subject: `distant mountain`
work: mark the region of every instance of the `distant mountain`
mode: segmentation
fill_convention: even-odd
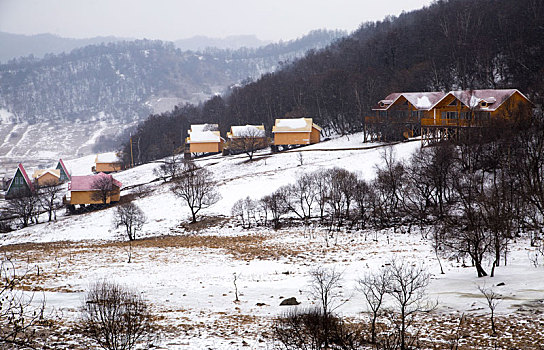
[[[238,35],[236,36],[228,36],[224,38],[212,38],[204,36],[196,36],[189,38],[177,40],[174,43],[176,47],[184,51],[202,51],[208,48],[227,49],[235,50],[243,47],[248,48],[256,48],[272,43],[269,41],[264,41],[259,39],[254,35]]]
[[[81,39],[65,38],[50,34],[24,35],[0,32],[0,62],[5,63],[11,59],[19,57],[32,55],[37,58],[41,58],[48,54],[59,54],[63,52],[69,53],[73,49],[91,45],[121,41],[126,39],[111,36],[105,37],[97,37],[85,39]]]
[[[4,109],[15,115],[17,121],[35,123],[46,121],[84,121],[100,114],[104,117],[129,122],[146,117],[149,113],[171,109],[177,104],[185,102],[197,103],[225,89],[231,85],[259,78],[262,74],[273,71],[283,62],[289,62],[301,57],[308,51],[323,48],[346,33],[322,30],[313,32],[297,40],[268,45],[262,48],[233,50],[209,49],[202,52],[182,51],[175,48],[173,43],[147,40],[127,41],[88,46],[76,49],[67,54],[49,55],[42,59],[31,57],[18,58],[0,66],[0,109]]]

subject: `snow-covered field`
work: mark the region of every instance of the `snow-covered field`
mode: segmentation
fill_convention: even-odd
[[[85,122],[57,123],[52,122],[31,124],[25,123],[12,123],[8,113],[4,110],[0,110],[0,178],[4,172],[11,177],[11,171],[16,168],[17,164],[22,161],[25,167],[43,168],[51,166],[57,162],[59,158],[68,159],[78,158],[93,153],[92,148],[100,136],[107,136],[112,137],[118,134],[128,127],[134,125],[104,120],[93,120]]]
[[[49,308],[60,312],[66,320],[75,320],[85,289],[94,281],[106,278],[121,282],[141,292],[161,317],[161,324],[170,330],[162,340],[161,346],[170,349],[270,349],[271,345],[267,336],[272,319],[284,311],[286,307],[278,305],[283,298],[296,297],[303,307],[315,303],[308,293],[308,272],[317,266],[327,266],[343,272],[342,297],[346,302],[337,310],[344,316],[358,318],[365,309],[362,295],[355,289],[357,279],[367,272],[382,266],[390,258],[402,258],[425,265],[433,276],[428,295],[438,302],[437,315],[483,314],[487,312],[477,285],[493,286],[503,297],[497,309],[500,315],[522,315],[520,309],[532,309],[544,295],[543,267],[533,267],[528,258],[529,246],[525,239],[512,244],[507,266],[497,268],[495,278],[477,278],[475,270],[455,261],[443,261],[446,273],[441,275],[430,242],[417,233],[357,231],[342,232],[327,247],[321,231],[306,232],[301,228],[288,228],[277,231],[261,228],[243,230],[228,218],[234,201],[247,196],[257,200],[283,185],[294,182],[299,174],[325,168],[341,167],[357,173],[361,178],[372,179],[383,148],[357,149],[376,145],[362,143],[362,135],[357,134],[287,152],[271,155],[262,151],[252,163],[243,155],[225,157],[218,155],[201,158],[195,161],[213,172],[223,199],[202,213],[208,217],[197,231],[184,224],[189,219],[189,211],[172,193],[168,185],[157,182],[147,185],[151,191],[149,195],[135,200],[148,217],[142,235],[148,238],[133,243],[133,263],[127,263],[128,246],[119,230],[113,229],[111,224],[114,208],[68,217],[62,215],[57,222],[40,224],[3,235],[0,250],[31,267],[32,289],[43,292]],[[148,164],[113,175],[126,186],[147,183],[154,179],[152,171],[158,164]],[[84,174],[90,171],[94,155],[66,162],[72,174]],[[419,141],[394,144],[393,149],[397,157],[406,159],[421,146]],[[239,302],[234,302],[233,274],[238,276]],[[33,271],[38,265],[41,272],[39,277]],[[499,282],[504,282],[505,286],[495,287]]]

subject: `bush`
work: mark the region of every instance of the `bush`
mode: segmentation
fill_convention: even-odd
[[[81,330],[88,336],[99,344],[103,349],[112,350],[126,350],[133,349],[135,345],[147,337],[149,338],[154,334],[155,328],[148,304],[139,294],[113,282],[105,281],[100,281],[91,286],[86,295],[82,309]]]

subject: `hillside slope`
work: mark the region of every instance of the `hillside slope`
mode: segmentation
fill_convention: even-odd
[[[32,283],[32,287],[43,291],[49,307],[62,312],[66,325],[77,319],[83,292],[92,281],[109,278],[136,289],[152,304],[154,313],[160,316],[162,326],[169,331],[162,340],[162,345],[176,349],[235,348],[269,349],[271,345],[269,330],[274,317],[287,310],[278,304],[283,298],[295,296],[306,308],[316,303],[308,292],[308,272],[315,266],[333,267],[344,274],[340,293],[343,304],[337,311],[347,317],[356,319],[363,317],[364,303],[356,288],[356,280],[364,273],[383,266],[384,261],[393,257],[423,264],[428,267],[432,280],[429,290],[431,299],[439,301],[438,312],[432,315],[434,322],[426,323],[423,330],[430,337],[440,337],[445,328],[432,329],[437,325],[455,324],[460,312],[474,317],[486,315],[476,286],[505,281],[506,285],[500,290],[504,297],[497,310],[498,317],[508,315],[502,322],[519,320],[526,328],[515,339],[542,339],[542,332],[533,327],[530,316],[523,316],[521,309],[530,310],[529,303],[539,298],[544,290],[544,281],[541,277],[542,267],[536,269],[529,263],[526,250],[527,242],[520,241],[510,246],[509,266],[497,268],[497,279],[477,279],[474,271],[453,260],[444,262],[446,274],[440,275],[431,244],[419,234],[395,233],[391,231],[349,230],[338,233],[335,240],[327,243],[324,237],[329,232],[293,227],[277,231],[262,227],[246,230],[223,218],[230,215],[230,208],[236,200],[248,196],[257,199],[294,180],[299,174],[336,166],[356,172],[361,178],[370,179],[375,176],[375,164],[381,164],[380,155],[382,148],[342,151],[337,149],[363,146],[359,134],[271,156],[261,153],[261,159],[248,163],[243,156],[212,156],[199,159],[198,163],[213,172],[223,199],[203,214],[217,218],[214,223],[195,231],[179,223],[188,219],[189,213],[178,198],[174,197],[167,184],[150,183],[151,194],[134,202],[144,210],[148,220],[142,233],[147,238],[133,242],[133,263],[126,263],[128,248],[120,230],[112,228],[111,221],[115,208],[74,216],[60,218],[57,222],[40,224],[4,235],[0,249],[9,251],[12,257],[40,266],[43,277]],[[153,179],[152,170],[158,164],[148,164],[115,174],[124,186],[147,182]],[[405,159],[421,145],[417,141],[398,144],[392,147],[398,158]],[[84,174],[93,159],[87,158],[67,163],[74,173]],[[239,276],[240,302],[234,303],[233,273]],[[512,338],[508,332],[500,341]],[[79,341],[69,337],[68,344]],[[304,155],[300,166],[299,153]],[[5,246],[14,243],[19,246]]]

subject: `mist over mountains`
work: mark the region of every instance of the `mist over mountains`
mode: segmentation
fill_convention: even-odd
[[[296,40],[271,44],[257,48],[244,48],[233,50],[211,48],[201,51],[182,51],[172,43],[154,40],[114,41],[73,49],[70,53],[48,54],[42,59],[32,56],[11,59],[8,63],[0,65],[0,108],[13,113],[13,121],[34,123],[52,120],[59,121],[83,120],[99,115],[129,122],[145,117],[150,113],[170,109],[175,105],[186,102],[197,103],[215,94],[223,92],[231,85],[258,78],[263,74],[275,70],[284,62],[292,61],[303,56],[309,49],[321,49],[346,33],[339,31],[318,30]],[[45,35],[46,41],[56,37]],[[163,101],[170,101],[165,106]]]

